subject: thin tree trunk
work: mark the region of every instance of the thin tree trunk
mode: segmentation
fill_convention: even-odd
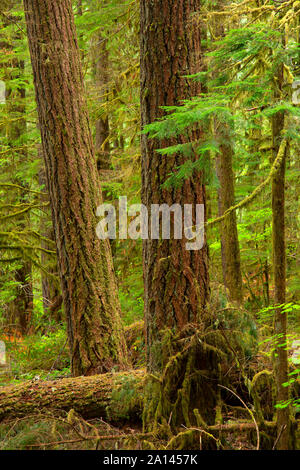
[[[101,115],[96,121],[95,138],[96,157],[98,170],[106,170],[111,168],[110,143],[109,136],[110,134],[109,119],[108,115],[104,107],[108,100],[107,93],[108,95],[108,61],[109,59],[107,47],[107,41],[100,32],[97,36],[97,43],[96,52],[97,56],[94,60],[94,71],[95,83],[97,91],[99,106],[102,106]]]
[[[273,241],[273,262],[275,293],[275,305],[281,305],[285,303],[286,299],[286,257],[285,234],[285,182],[286,150],[285,155],[279,170],[273,178],[272,185],[272,219]],[[274,331],[277,342],[277,346],[275,352],[275,372],[277,403],[283,402],[287,402],[289,398],[289,388],[282,385],[288,381],[288,355],[286,342],[287,340],[287,314],[280,308],[275,309],[274,327]],[[287,450],[289,447],[290,425],[290,421],[289,417],[290,411],[289,407],[277,409],[277,427],[278,437],[277,450]],[[280,145],[284,128],[285,117],[283,111],[275,114],[272,120],[273,150],[273,160],[276,158]],[[277,76],[278,91],[274,94],[278,97],[283,86],[283,64],[279,69]]]
[[[108,371],[113,367],[124,367],[127,363],[126,349],[121,321],[117,287],[113,267],[109,242],[99,240],[96,235],[97,218],[96,214],[97,206],[102,202],[86,103],[77,41],[71,0],[60,2],[56,0],[24,0],[25,13],[33,72],[45,164],[52,211],[52,216],[55,233],[64,307],[67,319],[73,375],[102,373]]]
[[[22,138],[26,132],[26,104],[25,106],[26,91],[23,85],[16,88],[14,84],[11,86],[10,81],[24,78],[24,61],[18,59],[13,56],[11,60],[8,64],[6,97],[7,111],[11,119],[9,120],[6,131],[7,135],[8,143],[12,150],[18,148],[16,153],[22,157],[16,164],[23,163],[22,160],[27,158],[26,150],[22,149]],[[33,308],[32,268],[31,261],[24,259],[21,262],[22,266],[15,271],[15,279],[18,284],[17,290],[17,294],[12,307],[14,317],[17,321],[22,335],[25,335],[29,331]],[[22,231],[30,222],[28,216],[20,216],[14,221]],[[22,203],[27,202],[27,195],[26,191],[17,196],[17,201]],[[28,185],[17,176],[15,183],[25,188]],[[17,32],[12,39],[13,42],[18,41],[21,33]],[[13,8],[14,2],[10,0],[6,6],[9,10]],[[9,51],[13,46],[7,43],[5,46]],[[4,21],[9,22],[9,20],[6,16]],[[15,198],[13,202],[17,202]]]
[[[41,252],[41,264],[47,269],[48,275],[44,272],[41,273],[42,283],[42,291],[44,315],[48,318],[53,320],[59,324],[62,320],[62,298],[60,286],[58,269],[56,256],[51,256],[43,251]],[[41,235],[48,240],[55,242],[55,236],[52,223],[50,210],[48,211],[45,207],[45,215],[41,216],[40,224],[41,228]],[[43,165],[39,173],[39,184],[44,187],[44,193],[41,197],[41,202],[45,203],[49,202],[49,196],[47,186],[46,175],[44,167]],[[53,250],[53,243],[43,240],[42,239],[41,246],[46,250]],[[42,149],[39,148],[40,156],[42,160]]]
[[[232,211],[220,225],[221,251],[222,263],[223,281],[225,286],[228,290],[230,300],[241,303],[243,298],[242,291],[242,280],[240,254],[240,250],[238,236],[236,211]],[[234,150],[230,125],[226,123],[220,123],[216,118],[215,123],[215,132],[220,145],[216,160],[216,168],[220,186],[218,193],[218,202],[219,216],[223,215],[225,211],[235,204],[234,177],[233,164]],[[223,38],[225,34],[224,26],[221,19],[216,16],[215,23],[215,33],[219,40]],[[220,0],[217,5],[217,9],[223,9],[224,2]]]
[[[94,55],[94,77],[99,105],[100,115],[95,124],[95,144],[97,167],[99,174],[101,183],[102,181],[106,170],[111,170],[112,168],[110,132],[110,122],[108,113],[106,107],[108,103],[109,87],[108,85],[109,81],[109,52],[107,48],[107,40],[100,29],[97,34]],[[115,255],[116,241],[114,240],[110,240],[110,243],[113,259]],[[103,189],[103,198],[105,202],[108,198],[109,200],[108,192]],[[101,8],[98,3],[98,8]]]
[[[228,291],[230,300],[242,303],[242,281],[239,244],[237,226],[236,212],[232,211],[220,225],[221,229],[220,235],[221,240],[222,267],[224,284]],[[216,127],[217,136],[220,140],[220,151],[216,158],[216,162],[217,174],[220,184],[218,192],[219,216],[223,216],[224,212],[235,204],[234,187],[234,175],[232,166],[233,150],[230,134],[230,129],[226,124],[222,123],[222,130],[219,123]]]

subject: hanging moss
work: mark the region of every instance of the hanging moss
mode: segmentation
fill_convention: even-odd
[[[264,370],[257,373],[253,378],[251,384],[251,394],[254,402],[254,406],[258,422],[263,425],[265,419],[271,419],[273,414],[275,400],[274,377],[272,372],[268,370]],[[262,409],[264,409],[264,415],[262,410]]]
[[[232,362],[233,354],[220,331],[211,329],[202,331],[190,324],[177,335],[168,329],[161,332],[160,353],[161,362],[164,366],[160,375],[149,374],[146,387],[144,413],[143,418],[145,430],[150,430],[158,433],[162,433],[163,423],[167,422],[170,429],[173,430],[182,425],[189,427],[196,425],[200,418],[207,424],[213,424],[220,421],[221,399],[218,384],[224,381],[224,369]],[[198,410],[195,416],[194,409]]]

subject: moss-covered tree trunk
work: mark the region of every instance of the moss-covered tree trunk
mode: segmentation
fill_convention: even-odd
[[[241,271],[240,252],[238,236],[236,212],[232,211],[221,223],[220,228],[222,263],[223,279],[225,287],[227,288],[230,300],[241,303],[242,299],[242,278]],[[230,134],[231,130],[229,125],[225,123],[216,123],[216,133],[217,137],[220,141],[220,151],[217,156],[216,161],[217,174],[220,184],[218,192],[218,198],[219,216],[223,216],[224,212],[235,204],[234,179],[234,174],[232,164],[234,151]]]
[[[6,129],[7,143],[11,149],[11,168],[14,173],[20,173],[20,166],[24,165],[28,158],[25,139],[26,129],[26,90],[24,86],[24,62],[10,52],[20,40],[20,33],[18,30],[6,41],[2,44],[7,51],[7,60],[4,64],[5,69],[6,93],[6,103],[8,118],[6,125]],[[33,308],[32,269],[31,261],[23,257],[20,261],[20,265],[15,272],[15,280],[18,284],[16,297],[8,309],[12,312],[12,323],[16,323],[23,335],[29,331]],[[27,183],[23,181],[20,177],[14,177],[14,183],[25,189],[17,194],[13,193],[13,199],[10,203],[16,203],[20,204],[28,202],[26,190]],[[7,26],[15,21],[13,10],[16,4],[14,0],[9,0],[4,5],[6,12],[4,19],[4,25]],[[14,229],[21,231],[30,224],[30,217],[25,213],[14,219]]]
[[[241,303],[242,299],[242,280],[240,254],[240,250],[238,236],[236,211],[232,211],[221,223],[220,228],[221,248],[223,281],[226,288],[227,288],[230,300]],[[216,137],[219,143],[219,152],[216,157],[216,168],[220,186],[218,192],[218,206],[219,216],[223,216],[224,212],[235,204],[234,177],[233,165],[234,151],[234,145],[232,135],[232,123],[219,122],[217,118],[215,120],[215,131]],[[224,25],[221,18],[217,16],[215,19],[214,33],[220,41],[225,35]],[[219,0],[215,9],[223,9],[223,0]]]
[[[41,257],[41,262],[46,271],[41,273],[44,316],[58,323],[62,322],[62,299],[57,262],[57,257],[42,250]],[[41,242],[41,246],[44,250],[53,251],[55,246],[55,236],[51,216],[51,209],[47,207],[40,219],[41,234],[43,238]],[[41,162],[42,167],[39,173],[39,183],[43,188],[43,192],[40,199],[42,203],[49,203],[49,195],[44,164]],[[38,150],[42,161],[43,159],[41,145]]]
[[[109,241],[99,241],[96,235],[96,210],[102,200],[86,103],[80,61],[80,55],[77,41],[71,0],[60,1],[54,0],[24,0],[24,5],[30,51],[43,149],[56,241],[64,307],[67,319],[73,375],[94,374],[109,371],[113,367],[122,367],[127,364],[126,351],[121,322],[117,287],[112,262]]]
[[[285,234],[285,174],[287,151],[288,145],[285,148],[285,154],[279,169],[273,178],[272,183],[272,209],[273,253],[273,265],[275,294],[274,299],[276,306],[284,304],[286,300],[286,257]],[[275,352],[275,370],[276,392],[276,400],[278,404],[287,402],[289,398],[289,388],[282,385],[288,381],[288,362],[287,339],[287,313],[280,308],[276,308],[274,322],[274,332],[277,345]],[[278,437],[277,450],[287,450],[289,447],[290,429],[289,406],[277,409],[277,429]],[[285,129],[285,113],[279,112],[273,116],[272,123],[273,153],[273,161],[276,157],[282,140],[284,138],[282,134]],[[283,88],[284,78],[284,68],[282,64],[278,69],[276,83],[278,88],[275,91],[275,98],[280,99]]]
[[[95,132],[95,143],[97,163],[98,170],[105,170],[111,168],[110,143],[109,136],[110,134],[109,119],[106,107],[107,106],[109,89],[108,88],[108,78],[109,54],[107,48],[107,40],[100,30],[96,36],[96,40],[94,56],[94,76],[97,96],[98,98],[100,115],[96,121]]]
[[[7,134],[12,151],[19,155],[19,159],[17,159],[17,163],[12,162],[12,166],[17,174],[19,167],[23,165],[28,157],[26,150],[24,150],[26,143],[24,137],[26,130],[26,122],[25,115],[26,109],[25,105],[26,91],[23,87],[18,87],[14,90],[8,87],[7,100],[7,106],[11,122],[8,122]],[[15,280],[18,284],[16,297],[13,303],[13,311],[22,335],[26,335],[30,328],[33,310],[32,264],[30,260],[23,258],[20,262],[21,266],[15,270]],[[16,60],[12,62],[12,80],[18,79],[23,80],[24,76],[24,62]],[[18,177],[14,179],[14,183],[25,189],[20,191],[14,202],[21,203],[28,203],[28,197],[26,191],[27,184]],[[21,231],[30,225],[30,217],[28,213],[22,215],[15,219],[15,229]]]
[[[186,239],[174,239],[171,231],[171,240],[154,240],[150,238],[144,241],[143,256],[145,291],[145,307],[147,366],[150,373],[160,377],[170,357],[172,347],[164,349],[166,336],[184,332],[188,325],[193,324],[197,326],[204,320],[204,312],[209,290],[207,248],[206,242],[201,250],[190,251],[186,249]],[[193,20],[193,14],[200,12],[201,4],[200,0],[158,0],[151,1],[141,0],[141,118],[142,126],[153,122],[165,114],[162,106],[179,105],[181,100],[195,96],[201,92],[200,84],[189,80],[183,76],[200,71],[202,64],[201,41],[201,25]],[[182,136],[168,140],[151,140],[144,134],[141,141],[142,147],[142,201],[151,214],[151,204],[166,204],[170,206],[177,202],[183,209],[184,204],[192,204],[195,211],[196,204],[206,204],[205,189],[201,172],[196,172],[178,188],[167,190],[161,187],[171,172],[176,171],[176,167],[184,163],[185,159],[181,154],[164,157],[157,153],[157,149],[189,141],[188,137]],[[174,378],[172,393],[175,397],[182,384]],[[195,140],[201,138],[201,130],[195,129],[190,137]],[[149,403],[155,395],[153,385],[148,392]],[[145,419],[151,422],[153,415],[150,410]],[[172,419],[175,424],[178,419],[173,412]],[[168,414],[169,410],[163,410],[162,415]],[[153,410],[158,405],[153,402]],[[164,417],[169,420],[169,415]]]
[[[141,108],[142,126],[153,122],[166,113],[160,107],[179,104],[181,100],[197,95],[201,90],[199,84],[188,81],[183,75],[194,74],[201,65],[200,29],[196,24],[192,24],[192,14],[200,11],[201,2],[182,0],[176,2],[156,0],[152,2],[141,1]],[[146,240],[143,248],[145,285],[145,311],[146,319],[148,364],[151,371],[161,367],[154,351],[156,343],[160,341],[160,330],[166,327],[182,329],[186,324],[200,321],[208,294],[208,268],[206,243],[201,250],[190,251],[186,250],[186,240]],[[187,204],[205,204],[205,190],[201,174],[195,173],[189,180],[185,181],[180,189],[164,190],[160,187],[172,171],[186,160],[180,155],[161,157],[156,150],[174,143],[166,140],[158,142],[149,139],[145,134],[142,138],[142,200],[151,214],[151,204]],[[175,142],[181,143],[187,140],[181,135]],[[195,129],[194,138],[200,137],[201,131]]]

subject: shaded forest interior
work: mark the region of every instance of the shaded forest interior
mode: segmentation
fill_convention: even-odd
[[[299,152],[300,94],[299,1],[254,0],[205,2],[194,0],[1,0],[0,9],[0,272],[0,449],[249,450],[292,450],[300,448],[300,274],[300,165]]]

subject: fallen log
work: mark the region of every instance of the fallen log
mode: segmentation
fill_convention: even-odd
[[[50,381],[33,381],[11,386],[0,387],[0,421],[7,417],[27,416],[43,411],[68,411],[73,409],[84,418],[88,419],[97,417],[114,422],[119,422],[125,419],[140,420],[143,401],[143,387],[146,374],[144,370],[133,370],[126,372],[121,372],[85,377],[67,378]]]

